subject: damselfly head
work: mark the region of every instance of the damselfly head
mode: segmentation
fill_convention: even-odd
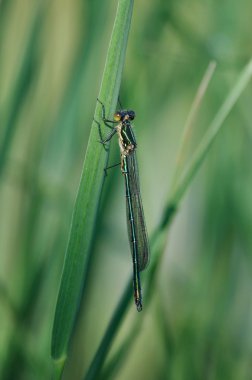
[[[132,110],[120,110],[122,111],[117,111],[114,115],[114,120],[119,122],[120,121],[129,120],[133,120],[135,117],[135,112]]]

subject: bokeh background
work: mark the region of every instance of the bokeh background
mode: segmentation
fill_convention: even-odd
[[[23,379],[47,379],[51,378],[50,340],[55,306],[72,213],[117,4],[116,0],[36,0],[1,0],[0,6],[0,303],[0,378],[4,380]],[[252,204],[251,200],[252,178],[251,166],[252,150],[252,86],[249,85],[230,115],[180,206],[167,237],[167,245],[150,308],[140,314],[136,313],[133,300],[129,313],[112,348],[112,354],[127,337],[136,318],[140,319],[134,343],[108,378],[125,379],[229,379],[252,379]],[[142,194],[148,231],[150,235],[160,220],[174,173],[176,157],[186,119],[198,87],[210,61],[215,59],[217,67],[195,120],[185,162],[189,159],[243,67],[251,57],[252,36],[251,29],[252,2],[248,0],[234,1],[200,0],[159,0],[155,1],[137,0],[135,4],[120,97],[123,107],[136,110],[135,129],[138,141],[138,156]],[[131,263],[125,218],[124,182],[119,169],[114,168],[106,178],[84,297],[70,348],[70,355],[64,374],[64,379],[82,379],[98,345],[131,272]],[[119,158],[118,146],[115,140],[111,147],[110,163],[116,163]]]

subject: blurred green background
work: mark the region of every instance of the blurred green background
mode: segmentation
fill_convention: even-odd
[[[55,306],[72,213],[117,4],[115,0],[102,1],[98,0],[1,0],[0,6],[0,284],[0,378],[5,380],[20,379],[47,379],[51,378],[50,340]],[[250,84],[235,106],[179,209],[170,231],[152,303],[146,312],[136,313],[133,298],[130,311],[112,348],[112,355],[128,335],[135,318],[140,318],[139,329],[134,343],[109,378],[121,379],[173,379],[252,379],[252,204],[251,200],[252,178],[251,166],[252,150],[252,88]],[[177,153],[184,125],[197,89],[210,61],[215,59],[217,67],[198,113],[186,158],[189,159],[241,70],[250,58],[252,42],[251,24],[252,4],[249,0],[234,1],[228,0],[155,1],[137,0],[135,5],[120,96],[123,107],[136,110],[135,129],[138,141],[138,156],[142,194],[147,225],[150,235],[160,220],[174,172]],[[84,299],[70,348],[70,355],[64,374],[64,379],[82,379],[93,356],[131,272],[131,261],[126,229],[124,182],[119,168],[110,171],[105,183]],[[119,154],[116,139],[112,142],[110,160],[111,164],[118,162]]]

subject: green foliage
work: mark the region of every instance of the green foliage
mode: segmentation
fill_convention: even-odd
[[[102,144],[98,144],[99,138],[99,132],[98,127],[103,124],[101,113],[101,105],[98,101],[96,109],[84,163],[83,171],[73,213],[70,235],[64,265],[54,322],[52,340],[52,357],[61,362],[63,358],[67,356],[67,348],[71,335],[77,311],[79,307],[81,291],[85,282],[85,278],[93,233],[105,173],[104,169],[107,163],[106,156],[106,149]],[[133,4],[131,0],[120,0],[119,4],[106,62],[99,98],[102,99],[105,109],[111,114],[116,106],[119,92],[121,77],[125,56],[127,41],[127,37],[130,24]]]
[[[251,304],[252,205],[251,200],[251,83],[247,86],[251,76],[250,25],[251,5],[249,1],[203,2],[197,1],[179,1],[135,2],[129,31],[133,1],[120,0],[116,17],[117,1],[35,1],[1,0],[0,5],[0,206],[1,213],[0,228],[0,379],[37,379],[60,378],[62,374],[64,379],[130,378],[149,379],[250,379],[252,353]],[[142,313],[135,312],[131,280],[131,261],[126,229],[123,180],[119,169],[111,170],[105,180],[103,169],[108,159],[107,153],[99,142],[99,133],[94,118],[101,123],[102,133],[107,134],[101,119],[101,106],[95,102],[97,97],[105,103],[107,116],[111,117],[116,106],[119,89],[122,106],[136,110],[135,128],[137,136],[141,188],[152,253],[150,265],[142,274],[144,296]],[[216,69],[199,102],[192,102],[211,59],[216,62]],[[120,160],[116,138],[111,145],[109,160],[111,166]],[[190,133],[182,132],[185,124],[190,127]],[[176,160],[178,150],[183,160]]]

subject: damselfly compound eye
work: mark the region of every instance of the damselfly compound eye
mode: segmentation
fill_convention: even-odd
[[[135,112],[131,110],[129,112],[128,110],[129,119],[132,120],[135,118]]]

